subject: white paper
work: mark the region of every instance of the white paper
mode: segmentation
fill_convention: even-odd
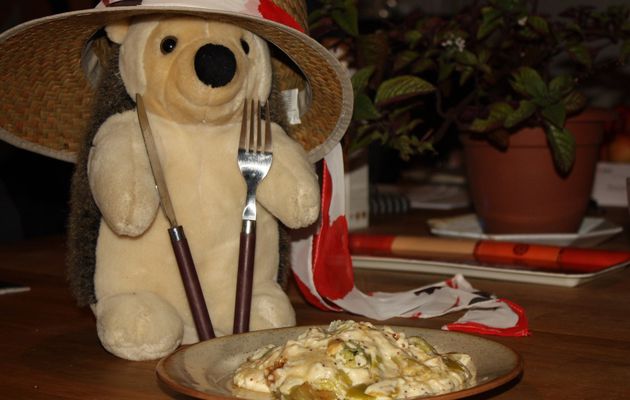
[[[601,206],[614,207],[628,207],[627,185],[626,180],[630,175],[630,164],[624,163],[598,162],[597,166],[592,194],[593,199]]]

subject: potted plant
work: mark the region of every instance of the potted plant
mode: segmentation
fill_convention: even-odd
[[[539,13],[536,0],[479,0],[447,18],[414,13],[401,20],[384,20],[366,33],[352,32],[353,1],[327,1],[318,10],[329,10],[315,20],[313,32],[357,69],[353,76],[355,95],[354,121],[346,141],[349,149],[358,148],[375,141],[397,149],[404,158],[432,149],[435,143],[450,135],[458,135],[464,144],[467,170],[474,206],[487,232],[508,232],[576,231],[588,204],[602,125],[601,114],[595,122],[583,111],[588,108],[588,100],[581,90],[584,84],[598,74],[625,64],[630,57],[630,7],[626,5],[611,6],[602,10],[584,6],[573,7],[553,17]],[[516,163],[508,160],[521,143],[529,148]],[[588,120],[588,130],[596,137],[585,139],[576,124]],[[478,177],[475,163],[478,159],[487,163],[480,169],[492,173],[490,177]],[[535,205],[558,206],[547,216],[531,207]],[[532,139],[542,144],[542,156],[531,153]],[[509,217],[502,208],[516,206],[516,217]],[[490,196],[506,192],[512,195],[504,200],[496,200]],[[535,177],[551,179],[545,186],[533,181]],[[476,152],[488,143],[494,146],[480,155]],[[517,225],[505,227],[500,224],[506,218]],[[573,222],[560,222],[559,217],[571,217]],[[540,165],[548,168],[543,172],[534,171]],[[578,177],[583,173],[587,176],[580,184]],[[517,183],[516,188],[506,188],[509,183]],[[588,145],[595,145],[590,154],[586,149]],[[561,193],[551,193],[551,189],[561,189]]]

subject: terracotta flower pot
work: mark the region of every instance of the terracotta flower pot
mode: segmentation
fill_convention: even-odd
[[[487,233],[562,233],[577,231],[586,212],[593,184],[595,168],[603,135],[603,123],[600,116],[587,112],[567,121],[567,128],[575,135],[577,151],[575,163],[569,174],[563,177],[557,172],[543,129],[527,128],[511,136],[508,150],[501,151],[482,140],[475,140],[466,135],[462,136],[470,192],[475,210],[480,219],[483,230]]]

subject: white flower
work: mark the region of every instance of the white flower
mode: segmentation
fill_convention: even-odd
[[[457,37],[451,36],[440,44],[443,47],[454,47],[460,52],[462,52],[465,48],[465,46],[466,42],[464,38],[460,37]]]
[[[457,48],[459,52],[461,52],[465,49],[465,45],[466,43],[465,39],[459,37],[455,39],[455,45]]]
[[[521,26],[525,26],[527,22],[527,16],[525,16],[517,20],[518,25]]]

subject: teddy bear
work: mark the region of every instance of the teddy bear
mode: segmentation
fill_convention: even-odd
[[[70,280],[81,303],[90,304],[96,317],[98,337],[105,349],[119,357],[132,360],[157,359],[170,353],[180,345],[199,341],[167,231],[170,226],[161,209],[133,100],[138,93],[143,97],[171,198],[180,224],[184,226],[215,332],[218,336],[232,333],[241,218],[247,188],[236,163],[243,105],[249,98],[265,103],[272,93],[273,77],[268,45],[262,38],[238,26],[193,16],[175,15],[149,15],[115,22],[106,27],[107,36],[117,47],[109,66],[110,72],[103,77],[97,103],[110,110],[103,115],[96,114],[91,131],[77,159],[70,226],[71,260]],[[273,122],[273,163],[267,176],[258,187],[257,237],[250,328],[254,330],[295,325],[295,315],[288,298],[277,281],[279,258],[279,225],[294,229],[312,225],[319,216],[319,186],[317,174],[303,147],[288,136],[280,125]],[[90,232],[84,229],[86,224],[97,226]]]

